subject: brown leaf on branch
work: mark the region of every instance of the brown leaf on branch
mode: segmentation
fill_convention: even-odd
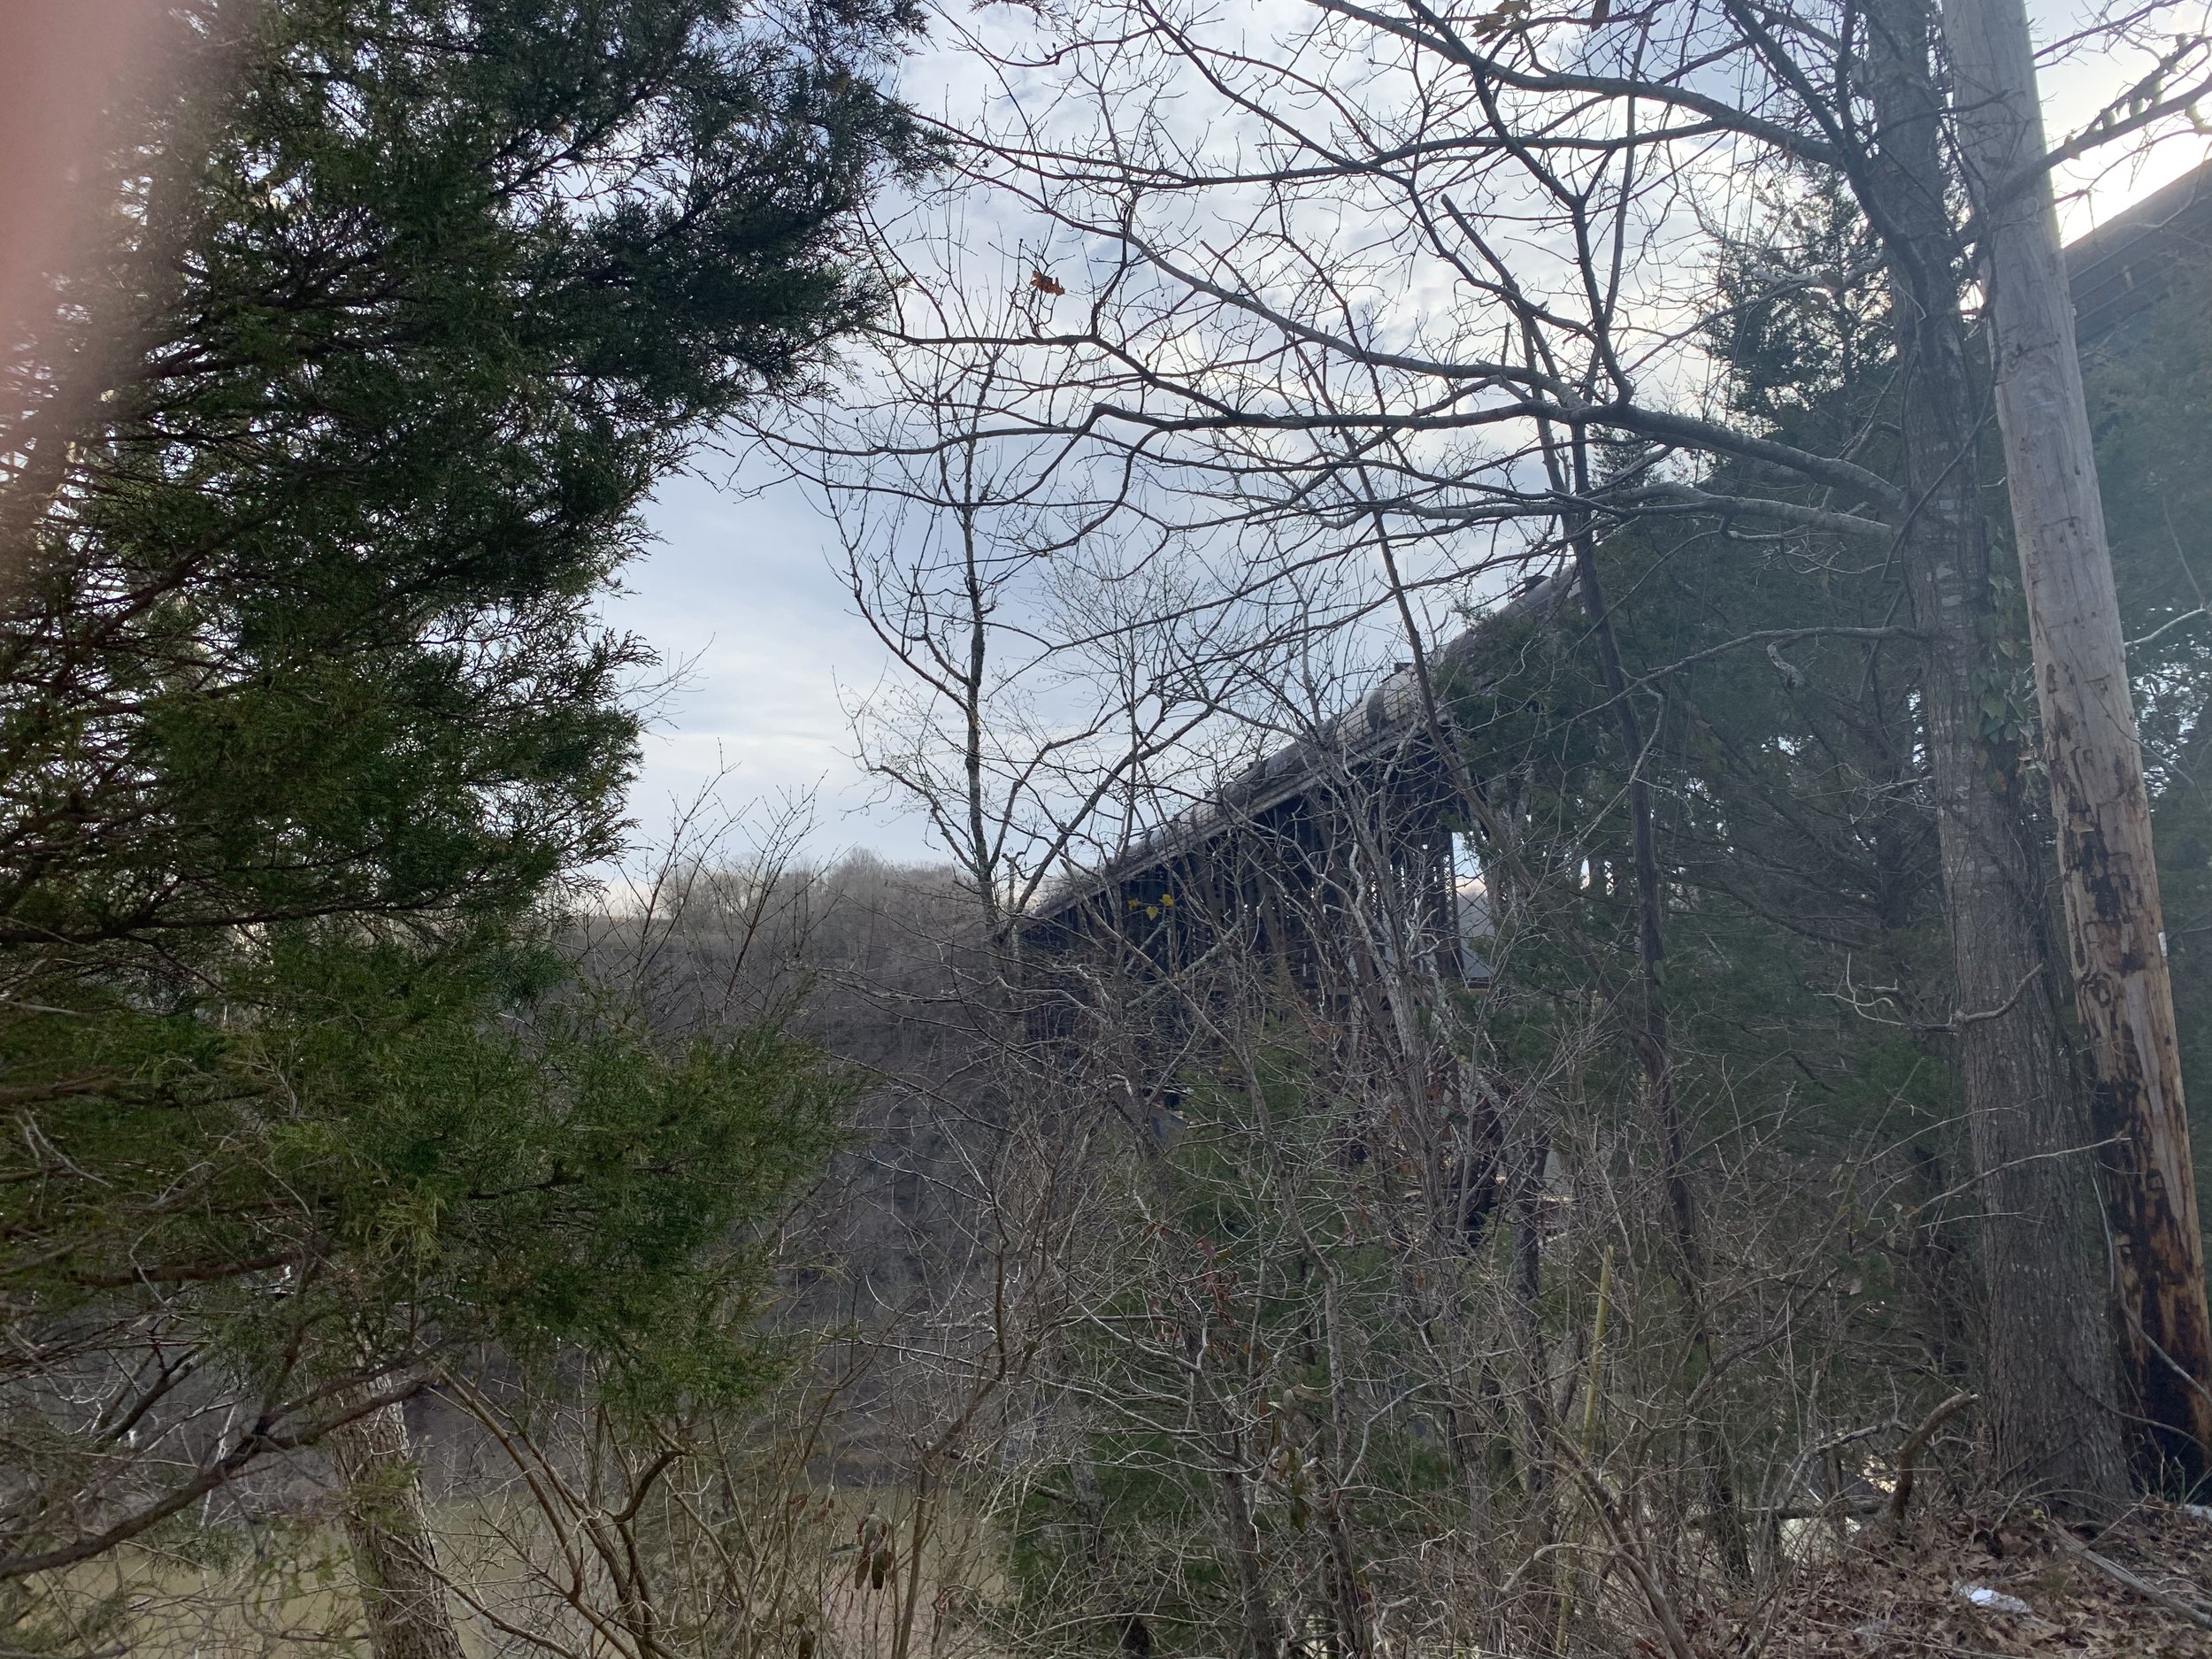
[[[1526,32],[1531,19],[1532,0],[1501,0],[1494,10],[1479,17],[1476,21],[1474,33],[1478,41],[1491,42],[1505,35]]]

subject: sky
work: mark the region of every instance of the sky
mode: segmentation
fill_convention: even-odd
[[[710,787],[728,810],[768,810],[810,792],[817,802],[810,855],[827,863],[849,849],[865,848],[897,863],[930,860],[919,825],[894,811],[869,809],[873,792],[851,757],[850,698],[872,687],[881,672],[881,652],[826,560],[832,536],[820,512],[790,486],[749,495],[728,487],[726,463],[670,479],[648,509],[653,548],[625,572],[626,592],[604,609],[608,624],[647,639],[676,678],[659,695],[630,810],[646,841]]]
[[[651,549],[626,572],[625,589],[603,608],[609,626],[644,636],[676,677],[659,694],[631,805],[640,842],[653,845],[683,807],[711,789],[724,812],[760,818],[795,796],[814,802],[808,856],[824,864],[860,848],[901,864],[937,858],[922,824],[870,782],[854,759],[849,710],[884,675],[884,657],[828,560],[834,540],[820,511],[792,485],[747,493],[729,487],[729,461],[710,456],[710,465],[668,480],[648,509]],[[2070,239],[2204,160],[2212,142],[2166,143],[2140,168],[2071,182],[2085,193],[2062,204],[2062,225]],[[2113,76],[2095,60],[2047,65],[2042,78],[2047,124],[2054,134],[2074,130],[2114,93]],[[908,67],[907,96],[939,107],[961,76],[957,65],[924,56]],[[2040,40],[2062,34],[2056,4],[2032,3]]]

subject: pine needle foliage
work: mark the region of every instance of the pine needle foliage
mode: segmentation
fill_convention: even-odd
[[[117,96],[111,152],[86,165],[109,204],[93,257],[53,277],[51,311],[0,349],[0,519],[9,562],[0,606],[0,1582],[23,1583],[253,1500],[256,1479],[343,1417],[487,1354],[557,1380],[580,1350],[600,1392],[643,1411],[741,1395],[763,1363],[744,1322],[767,1223],[830,1146],[846,1086],[803,1045],[759,1030],[665,1039],[614,995],[574,983],[557,950],[560,906],[581,870],[619,847],[648,648],[599,626],[593,606],[641,542],[644,499],[713,423],[750,400],[803,388],[880,300],[856,253],[856,215],[874,189],[930,159],[887,83],[915,16],[896,0],[752,4],[724,0],[202,0],[175,8],[172,59],[197,72]]]

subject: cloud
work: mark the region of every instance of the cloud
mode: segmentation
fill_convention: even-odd
[[[844,693],[871,686],[880,671],[880,649],[851,609],[823,554],[830,534],[819,512],[794,487],[776,486],[753,495],[732,490],[710,471],[672,477],[657,493],[646,516],[656,543],[624,573],[626,591],[602,607],[608,626],[642,635],[682,678],[662,700],[645,741],[643,770],[632,793],[632,813],[649,841],[672,816],[672,803],[687,802],[722,774],[726,804],[818,790],[815,853],[827,858],[849,845],[864,845],[897,861],[931,857],[918,823],[871,802],[876,792],[854,762]]]

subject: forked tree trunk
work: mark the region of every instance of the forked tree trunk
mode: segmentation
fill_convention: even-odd
[[[401,1406],[389,1403],[333,1432],[326,1441],[345,1494],[344,1524],[353,1557],[373,1659],[463,1659],[463,1649],[448,1605],[417,1469],[411,1459]]]
[[[2019,0],[1944,0],[1945,27],[1986,274],[1997,410],[2030,619],[2045,758],[2049,771],[2076,996],[2095,1059],[2101,1126],[2116,1139],[2105,1191],[2115,1244],[2128,1374],[2157,1454],[2193,1485],[2206,1475],[2212,1440],[2212,1328],[2147,797],[2049,173],[2027,19]]]
[[[1996,622],[1986,533],[1977,484],[1974,398],[1950,255],[1951,232],[1938,145],[1945,111],[1931,81],[1932,15],[1925,0],[1874,0],[1870,6],[1870,73],[1878,141],[1870,180],[1870,215],[1885,242],[1897,321],[1904,485],[1910,507],[1898,549],[1922,646],[1922,689],[1955,994],[1955,1041],[1966,1099],[1987,1329],[1984,1364],[1998,1477],[2093,1511],[2117,1506],[2127,1496],[2127,1468],[2115,1394],[2118,1380],[2088,1117],[2046,968],[2037,878],[2040,856],[2024,835],[2015,759],[1983,739],[1981,699]]]

